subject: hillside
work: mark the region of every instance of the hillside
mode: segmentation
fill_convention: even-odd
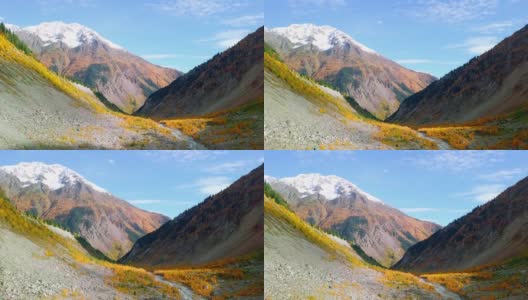
[[[197,265],[210,263],[215,261],[236,258],[262,251],[263,236],[262,203],[263,179],[264,166],[263,165],[242,177],[220,193],[209,197],[198,205],[186,211],[157,230],[138,240],[134,246],[120,261],[128,264],[146,266],[159,266]]]
[[[414,130],[407,127],[382,123],[368,118],[356,111],[343,95],[329,88],[324,87],[292,70],[282,62],[281,56],[271,47],[267,45],[264,57],[264,83],[265,87],[264,136],[266,149],[387,149],[433,149],[444,147],[444,143],[437,140],[424,137]],[[295,114],[290,113],[295,110]]]
[[[0,33],[0,107],[0,149],[35,149],[39,148],[54,149],[76,149],[80,148],[99,149],[168,149],[204,148],[176,130],[170,130],[151,120],[123,115],[111,111],[104,106],[89,89],[69,81],[50,71],[30,54],[26,53],[8,40],[5,33]]]
[[[166,87],[151,95],[137,113],[139,115],[153,118],[158,120],[201,116],[231,110],[246,104],[262,100],[263,90],[263,66],[262,62],[263,50],[263,27],[246,37],[230,49],[218,54],[207,62],[195,68]]]
[[[365,192],[346,180],[336,176],[323,176],[319,174],[301,174],[295,177],[277,179],[269,177],[265,180],[287,201],[290,208],[300,217],[307,222],[326,231],[331,232],[358,246],[369,256],[385,267],[389,267],[398,261],[409,247],[427,238],[440,228],[439,225],[410,217],[398,210],[391,207]]]
[[[265,298],[283,298],[286,294],[288,299],[347,299],[351,298],[366,299],[407,299],[411,297],[421,299],[459,299],[456,294],[446,291],[442,286],[428,283],[410,274],[388,270],[371,266],[360,259],[358,255],[344,241],[326,234],[308,224],[287,209],[266,196],[264,201],[265,215],[265,240],[264,244],[265,254]]]
[[[51,220],[72,232],[84,238],[94,247],[113,259],[117,259],[126,253],[137,239],[157,229],[170,219],[162,215],[145,211],[135,207],[127,202],[117,198],[103,189],[88,181],[72,170],[59,165],[47,165],[40,163],[23,163],[13,166],[0,166],[0,187],[11,200],[19,211],[46,220]]]
[[[156,66],[129,52],[120,46],[106,39],[93,30],[79,24],[66,24],[62,22],[50,22],[24,28],[10,26],[32,50],[38,59],[50,69],[61,75],[81,82],[88,87],[99,92],[110,102],[126,113],[132,113],[141,107],[146,99],[157,90],[166,86],[183,74],[176,70]]]
[[[528,26],[525,26],[487,52],[473,59],[464,65],[448,74],[422,91],[406,99],[400,109],[390,117],[387,121],[412,125],[434,125],[462,123],[499,116],[517,111],[528,104],[528,58],[526,54],[528,50]]]
[[[330,85],[339,91],[352,98],[363,108],[382,121],[396,111],[405,98],[423,89],[436,79],[431,75],[412,71],[401,66],[377,53],[373,50],[358,42],[344,32],[329,26],[318,26],[311,24],[296,24],[286,27],[267,29],[265,37],[266,43],[273,47],[281,56],[289,67],[302,74]]]
[[[528,254],[528,232],[525,230],[528,218],[528,177],[506,190],[489,202],[476,208],[470,213],[456,220],[434,234],[429,238],[411,247],[400,261],[393,268],[408,271],[415,273],[436,272],[447,272],[460,271],[473,268],[496,264]]]

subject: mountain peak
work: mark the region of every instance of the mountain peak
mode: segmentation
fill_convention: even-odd
[[[62,188],[66,185],[74,184],[78,182],[86,184],[98,192],[107,193],[104,189],[90,182],[74,171],[64,166],[57,164],[47,164],[40,162],[26,162],[15,165],[0,167],[0,170],[18,178],[24,187],[39,183],[46,185],[50,190],[57,190]]]
[[[122,47],[106,39],[95,31],[78,23],[69,23],[69,24],[59,21],[52,22],[47,22],[34,26],[24,27],[26,28],[21,29],[36,35],[44,42],[44,47],[56,43],[61,42],[70,48],[75,48],[84,44],[88,44],[94,41],[99,41],[114,49],[121,50],[125,50]]]
[[[316,173],[311,173],[309,174],[301,174],[294,177],[282,178],[280,181],[294,187],[304,196],[316,193],[324,196],[328,200],[332,200],[342,196],[349,195],[353,193],[359,193],[364,195],[369,200],[374,202],[383,203],[381,200],[363,191],[346,179],[333,175],[323,175]]]
[[[285,37],[297,47],[299,47],[310,44],[318,48],[323,51],[329,50],[335,46],[343,46],[347,44],[358,47],[361,50],[373,54],[377,54],[375,51],[360,43],[347,34],[333,27],[325,25],[324,26],[320,26],[312,24],[293,24],[287,27],[270,28],[268,31],[278,34]]]

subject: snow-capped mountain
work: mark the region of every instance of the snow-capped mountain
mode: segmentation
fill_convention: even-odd
[[[325,175],[315,174],[302,174],[292,177],[283,178],[279,180],[281,182],[296,188],[302,197],[318,193],[323,196],[328,200],[332,200],[341,196],[345,196],[355,194],[361,194],[371,201],[382,203],[381,200],[363,191],[353,184],[345,179],[334,175],[324,176]]]
[[[401,102],[411,95],[421,90],[436,79],[431,75],[412,71],[377,53],[370,48],[360,43],[344,32],[330,26],[318,26],[311,24],[295,24],[285,27],[268,29],[265,33],[265,42],[275,50],[287,66],[296,71],[311,78],[328,83],[341,93],[349,96],[349,100],[355,102],[376,117],[383,120],[397,110]]]
[[[129,52],[122,47],[107,39],[92,29],[76,23],[67,24],[63,22],[48,22],[23,28],[13,25],[7,26],[19,36],[31,49],[39,61],[58,74],[81,82],[86,86],[101,93],[106,99],[122,111],[131,114],[142,106],[147,97],[159,89],[168,85],[183,73],[179,71],[154,65],[140,57]]]
[[[345,33],[331,26],[319,26],[312,24],[293,24],[287,27],[281,27],[268,29],[268,31],[278,34],[285,37],[293,43],[295,48],[310,44],[318,48],[323,51],[329,50],[335,46],[344,46],[348,44],[355,46],[366,52],[376,54],[375,51],[358,42]]]
[[[116,259],[128,251],[138,238],[156,229],[170,219],[165,216],[140,209],[123,200],[116,197],[83,177],[76,172],[62,165],[37,162],[27,162],[16,165],[0,167],[0,189],[19,211],[31,214],[46,220],[52,220],[70,231],[87,239],[91,245],[113,259]]]
[[[34,26],[25,27],[20,29],[38,36],[43,42],[45,47],[55,43],[62,43],[68,47],[73,48],[92,43],[95,41],[101,42],[114,49],[121,50],[125,50],[122,47],[106,39],[93,30],[80,24],[76,23],[67,24],[63,22],[47,22]]]
[[[441,227],[435,224],[410,217],[373,196],[363,191],[353,184],[345,179],[337,176],[326,176],[319,174],[301,174],[294,177],[283,178],[275,180],[271,177],[266,177],[266,182],[287,201],[290,208],[298,215],[309,223],[340,234],[344,238],[357,244],[369,255],[385,266],[390,266],[398,260],[409,246],[428,237]]]
[[[23,185],[25,187],[35,184],[41,183],[47,186],[51,190],[57,190],[69,185],[74,185],[77,183],[81,183],[89,186],[96,191],[104,193],[108,192],[100,187],[90,182],[74,171],[61,165],[55,164],[50,165],[39,162],[32,162],[30,163],[21,163],[16,165],[0,167],[1,170],[18,178],[18,179]]]

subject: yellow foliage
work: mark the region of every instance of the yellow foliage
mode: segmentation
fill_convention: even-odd
[[[324,91],[314,82],[312,82],[308,79],[302,78],[295,72],[291,70],[283,63],[274,58],[267,53],[264,53],[265,68],[287,83],[293,90],[306,96],[308,100],[313,101],[319,107],[323,107],[322,109],[326,112],[327,108],[331,108],[333,109],[345,118],[351,120],[358,120],[359,117],[347,102],[342,99],[332,96]]]
[[[368,265],[352,254],[349,248],[336,242],[326,234],[313,227],[300,218],[293,212],[281,205],[276,204],[276,202],[265,196],[264,209],[265,207],[265,214],[269,214],[284,220],[301,232],[311,241],[332,253],[344,258],[349,262],[357,266],[363,266],[367,267]]]
[[[18,49],[13,45],[2,35],[0,35],[0,57],[9,61],[12,61],[34,71],[47,80],[59,90],[73,98],[81,101],[91,107],[94,111],[102,113],[107,113],[109,112],[103,104],[102,104],[92,96],[80,90],[69,81],[59,76],[50,70],[44,65],[38,61],[33,57],[26,54]]]
[[[389,124],[378,122],[371,122],[379,127],[379,131],[375,133],[373,137],[381,142],[385,144],[393,147],[397,149],[408,149],[411,143],[417,143],[418,148],[433,149],[438,149],[438,145],[430,140],[420,137],[417,132],[410,128],[393,124]]]

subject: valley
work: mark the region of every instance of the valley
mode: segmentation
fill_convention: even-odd
[[[526,26],[501,42],[492,49],[439,79],[424,73],[413,72],[382,56],[336,28],[309,24],[294,24],[287,27],[267,28],[265,34],[265,139],[266,149],[330,149],[526,149],[526,94],[524,82],[526,78]]]
[[[160,214],[147,212],[115,197],[71,170],[59,165],[46,165],[42,163],[23,163],[0,168],[0,227],[0,299],[227,299],[231,298],[258,299],[263,292],[263,239],[262,188],[263,166],[254,170],[225,189],[172,220]],[[151,256],[139,252],[138,248],[147,249]],[[198,233],[194,230],[199,226],[203,227]],[[222,244],[217,240],[222,232]],[[240,219],[231,219],[232,214]],[[216,250],[209,252],[212,246]]]
[[[309,174],[300,174],[296,176],[279,178],[265,175],[265,236],[265,297],[272,299],[462,299],[523,299],[527,292],[527,240],[523,229],[526,225],[528,197],[526,190],[527,177],[522,179],[485,203],[476,207],[472,211],[444,226],[413,218],[385,203],[343,178],[331,175]],[[304,155],[304,168],[318,164],[314,157],[323,155]],[[429,211],[423,207],[414,211]],[[274,159],[267,163],[274,165]],[[356,172],[362,171],[356,165]]]
[[[258,70],[262,57],[259,53],[258,36],[252,36],[239,43],[238,48],[228,49],[223,54],[223,59],[212,60],[184,75],[179,71],[155,66],[106,39],[93,30],[76,23],[51,22],[24,28],[13,25],[0,25],[0,104],[3,108],[0,114],[0,148],[11,149],[217,149],[262,149],[263,103]],[[146,111],[152,101],[149,97],[170,84],[173,103],[170,111],[162,116]],[[225,74],[221,82],[213,82],[219,79],[218,74],[208,74],[209,69],[233,68],[228,64],[239,64],[233,73]],[[216,88],[206,91],[192,82],[199,78],[201,86],[211,80],[209,85]],[[252,48],[252,53],[244,50]]]

